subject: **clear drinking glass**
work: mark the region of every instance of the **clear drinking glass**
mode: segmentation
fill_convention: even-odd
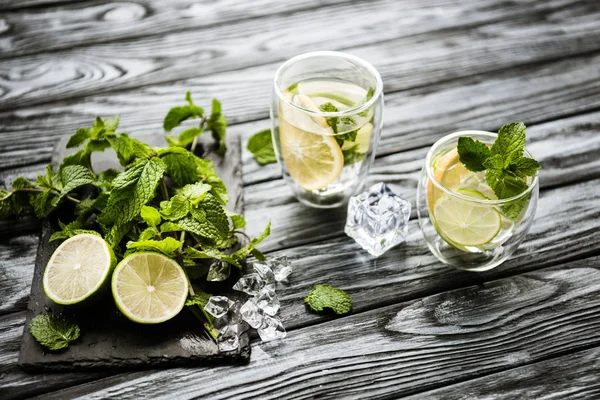
[[[275,150],[284,178],[299,201],[310,206],[322,208],[338,207],[346,202],[349,197],[361,189],[374,158],[383,120],[383,87],[380,75],[372,65],[357,57],[340,52],[320,51],[297,56],[284,63],[275,74],[271,109],[272,133]]]
[[[456,148],[459,136],[466,136],[490,145],[495,141],[497,134],[483,131],[463,131],[448,135],[435,143],[429,151],[422,171],[417,193],[417,210],[420,227],[429,248],[438,259],[445,263],[461,269],[473,271],[485,271],[498,266],[514,253],[530,228],[537,206],[539,187],[537,176],[527,178],[528,188],[518,196],[506,199],[498,199],[485,180],[485,171],[473,172],[468,170],[459,162]],[[525,156],[532,157],[526,150]]]

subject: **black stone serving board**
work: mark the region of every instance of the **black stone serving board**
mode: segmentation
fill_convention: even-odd
[[[238,328],[240,347],[237,351],[222,353],[204,331],[201,324],[190,311],[185,309],[175,318],[162,324],[144,325],[131,322],[118,311],[109,291],[85,306],[66,307],[55,304],[47,298],[42,287],[42,277],[46,264],[59,242],[47,243],[54,230],[55,223],[52,219],[43,224],[37,255],[19,361],[22,367],[34,370],[56,371],[90,369],[147,368],[183,365],[205,365],[211,363],[248,362],[250,354],[248,327],[243,321]],[[62,315],[81,326],[81,338],[63,351],[55,352],[47,351],[37,343],[28,330],[29,322],[34,316],[49,312]],[[227,140],[227,153],[222,157],[215,154],[214,147],[206,140],[202,140],[203,157],[213,159],[217,172],[226,184],[230,197],[228,209],[242,214],[244,206],[240,141],[238,137],[232,137]],[[108,168],[118,168],[118,163],[112,151],[108,150],[104,153],[94,154],[92,159],[94,170],[99,171]],[[222,284],[220,289],[233,300],[245,301],[244,294],[231,290],[232,282],[238,275],[233,267],[230,279]],[[161,134],[136,137],[152,146],[165,146],[165,141]],[[68,153],[65,149],[66,140],[57,143],[52,161],[58,163]]]

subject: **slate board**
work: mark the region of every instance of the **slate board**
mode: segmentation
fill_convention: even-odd
[[[18,363],[25,369],[55,371],[108,368],[149,368],[182,365],[205,365],[209,363],[249,362],[250,354],[248,325],[242,322],[238,328],[240,347],[237,351],[220,353],[216,344],[205,334],[200,322],[185,308],[177,317],[165,323],[154,325],[144,325],[133,323],[119,313],[109,291],[96,300],[94,305],[88,305],[84,308],[59,306],[48,299],[42,288],[42,276],[48,260],[60,242],[47,243],[54,230],[52,220],[44,222],[38,249],[27,314],[26,327],[34,316],[48,312],[61,314],[80,325],[82,333],[80,339],[63,352],[49,352],[38,344],[25,327]],[[214,147],[207,139],[202,139],[203,157],[213,159],[217,172],[226,184],[230,198],[228,209],[242,214],[244,209],[240,137],[230,137],[227,141],[228,150],[224,158],[214,154]],[[108,168],[118,168],[118,163],[112,151],[108,150],[104,153],[94,154],[92,160],[94,170],[98,171]],[[164,146],[166,142],[161,134],[136,137],[152,146]],[[65,150],[66,141],[62,140],[55,148],[53,162],[58,163],[69,152]],[[245,294],[225,288],[227,296],[234,300],[245,301]],[[221,286],[229,289],[240,274],[232,269],[232,277]]]

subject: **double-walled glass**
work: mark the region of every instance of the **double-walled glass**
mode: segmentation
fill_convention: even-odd
[[[445,263],[461,269],[476,271],[485,271],[498,266],[514,253],[526,235],[533,221],[538,201],[539,187],[537,175],[526,179],[527,189],[519,195],[508,199],[498,199],[485,180],[485,171],[475,173],[468,170],[459,162],[456,148],[459,137],[464,136],[492,145],[498,134],[482,131],[463,131],[448,135],[434,144],[428,153],[418,186],[417,205],[419,224],[428,247],[438,259]],[[525,156],[531,157],[526,151]]]
[[[374,158],[380,135],[383,118],[383,87],[380,75],[371,64],[357,57],[339,52],[322,51],[304,54],[290,59],[279,68],[275,76],[271,108],[272,131],[275,150],[284,178],[300,202],[314,207],[331,208],[344,204],[349,197],[361,189]]]

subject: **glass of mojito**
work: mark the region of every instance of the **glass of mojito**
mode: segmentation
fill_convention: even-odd
[[[537,170],[541,167],[524,148],[525,138],[525,125],[506,124],[497,134],[483,131],[464,131],[451,134],[437,141],[429,151],[422,171],[417,193],[417,210],[420,227],[429,248],[440,261],[461,269],[473,271],[485,271],[498,266],[514,253],[530,228],[536,210],[539,190]],[[510,135],[521,130],[518,137]]]
[[[320,51],[297,56],[284,63],[275,74],[271,111],[273,141],[277,158],[282,168],[283,176],[301,203],[320,208],[333,208],[344,204],[350,196],[361,189],[374,158],[382,124],[383,112],[383,87],[380,75],[372,65],[357,57],[340,52]]]

